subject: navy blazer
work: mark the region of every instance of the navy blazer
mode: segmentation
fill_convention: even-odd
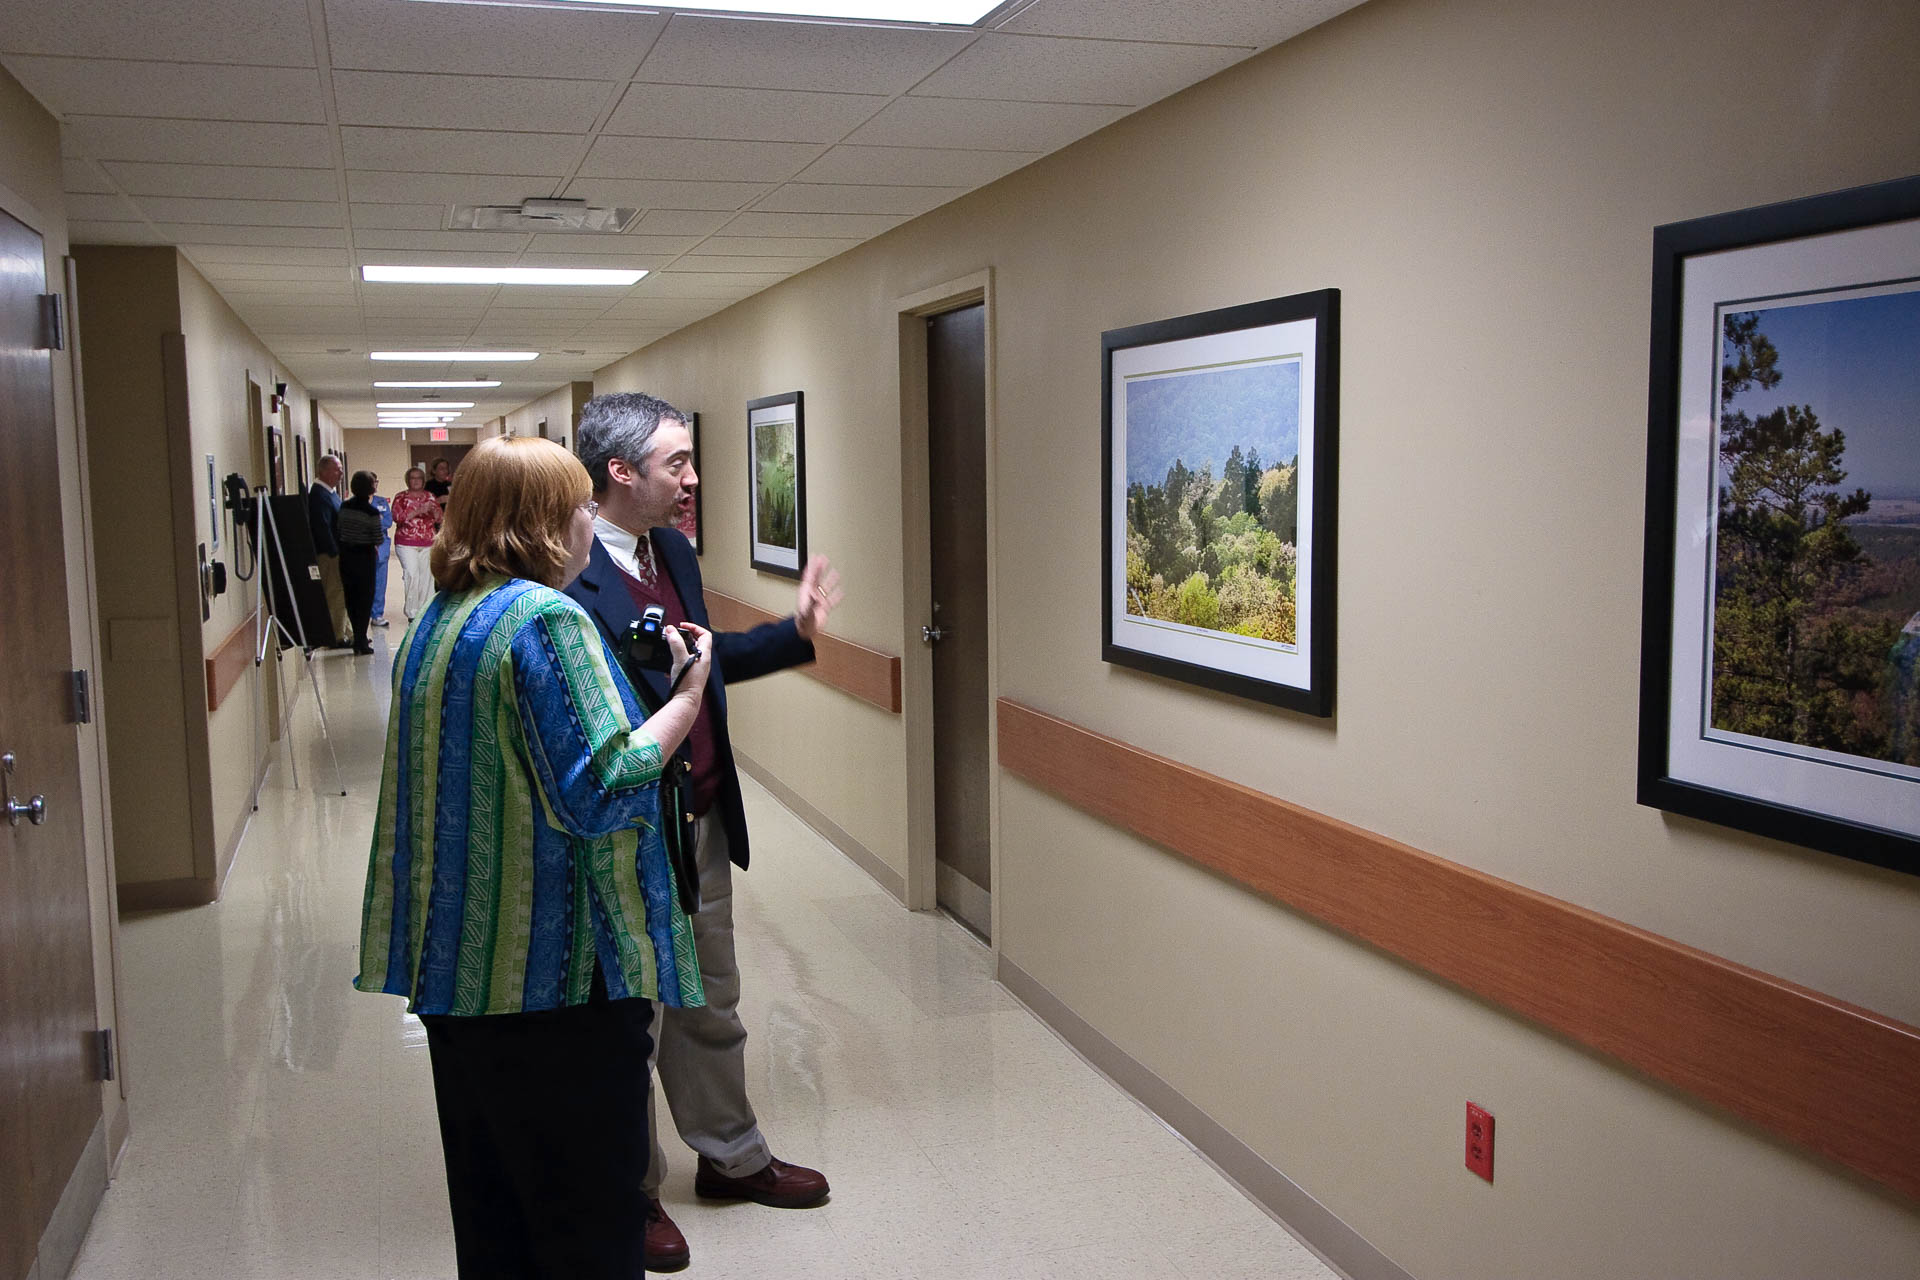
[[[814,644],[799,635],[795,620],[791,617],[743,632],[715,633],[715,654],[704,699],[712,708],[719,787],[715,802],[728,840],[731,860],[743,869],[749,865],[749,844],[741,792],[727,725],[725,685],[815,661]],[[618,567],[596,536],[588,565],[564,591],[591,614],[610,644],[616,644],[636,615],[633,598]],[[671,580],[690,623],[710,627],[698,562],[684,534],[670,528],[653,528],[649,536],[658,562]],[[645,671],[639,674],[652,690],[658,703],[669,695],[665,674]]]

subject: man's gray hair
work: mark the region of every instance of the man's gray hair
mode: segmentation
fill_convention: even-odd
[[[582,407],[576,432],[576,454],[589,472],[596,493],[603,492],[609,484],[608,462],[616,457],[634,466],[643,468],[654,446],[654,435],[662,421],[686,422],[686,415],[664,400],[640,392],[623,392],[593,396]]]

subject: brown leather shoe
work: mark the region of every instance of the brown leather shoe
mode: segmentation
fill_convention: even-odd
[[[694,1189],[700,1197],[714,1199],[747,1199],[766,1206],[781,1208],[805,1208],[819,1203],[827,1197],[830,1188],[824,1176],[817,1171],[788,1163],[775,1158],[758,1172],[738,1178],[726,1177],[703,1156],[698,1159]]]
[[[690,1261],[690,1249],[684,1236],[666,1212],[658,1199],[647,1198],[647,1220],[644,1239],[645,1267],[648,1272],[674,1272],[686,1268]]]

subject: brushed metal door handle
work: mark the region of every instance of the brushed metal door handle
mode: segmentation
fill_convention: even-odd
[[[923,643],[934,644],[946,638],[949,633],[941,628],[929,625],[922,628]]]
[[[43,825],[46,819],[46,803],[44,795],[34,795],[24,805],[9,793],[6,800],[9,825],[17,827],[24,816],[35,826]]]

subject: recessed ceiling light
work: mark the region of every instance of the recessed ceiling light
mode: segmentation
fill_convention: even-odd
[[[795,17],[831,18],[952,25],[972,25],[1002,4],[1005,0],[701,0],[693,4],[673,4],[675,11]],[[577,0],[583,2],[652,12],[637,0]],[[507,0],[489,0],[497,4]]]
[[[372,385],[377,389],[444,389],[467,388],[489,388],[501,386],[500,380],[436,380],[414,381],[375,381]]]
[[[474,402],[462,402],[423,400],[406,402],[379,402],[375,408],[382,410],[439,410],[474,408]]]
[[[370,282],[437,284],[582,286],[629,287],[649,273],[642,270],[583,268],[482,267],[366,265],[362,267],[363,280]]]
[[[435,422],[449,420],[463,416],[460,412],[434,413],[396,413],[382,412],[377,415],[381,421],[406,421]]]
[[[456,361],[477,362],[483,361],[516,362],[533,361],[540,353],[529,351],[375,351],[370,353],[370,358],[377,361],[446,362]]]

